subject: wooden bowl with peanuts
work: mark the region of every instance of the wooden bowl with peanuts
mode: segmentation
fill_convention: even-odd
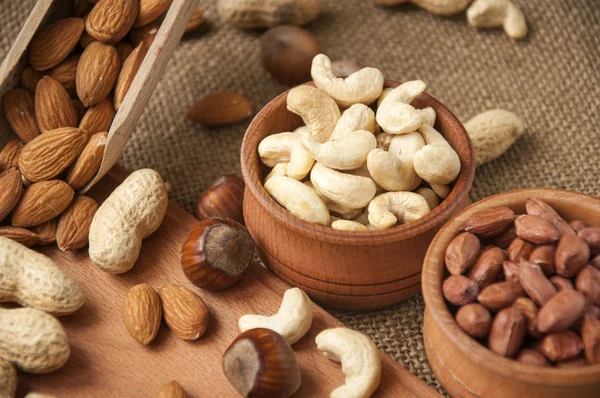
[[[600,316],[596,301],[600,299],[599,272],[595,267],[598,239],[590,240],[585,231],[598,234],[600,225],[600,198],[575,192],[553,189],[522,189],[499,194],[473,204],[446,224],[432,242],[424,262],[422,285],[426,308],[424,320],[424,344],[430,365],[439,381],[451,396],[487,397],[597,397],[600,386]],[[473,228],[473,221],[494,213],[499,217],[503,214],[508,223],[494,231],[484,228]],[[502,258],[497,259],[498,268],[486,278],[481,278],[485,254],[496,250]],[[546,262],[535,259],[533,253],[541,247],[550,248],[551,255]],[[474,255],[463,256],[474,245],[468,244],[457,250],[457,244],[466,240],[477,241]],[[515,294],[512,298],[497,293],[508,285]],[[571,249],[576,243],[579,260],[573,262],[575,250]],[[533,312],[521,309],[523,303],[529,303]],[[542,223],[546,227],[531,234]],[[532,250],[522,250],[522,242]],[[511,302],[497,304],[506,298]],[[510,271],[515,265],[518,273]],[[458,288],[462,283],[469,288]],[[492,300],[489,293],[496,293]]]

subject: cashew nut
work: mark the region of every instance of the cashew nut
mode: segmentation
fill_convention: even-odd
[[[411,191],[419,186],[421,179],[417,174],[413,166],[413,158],[416,152],[420,150],[426,144],[420,134],[417,132],[395,136],[391,141],[388,152],[381,149],[373,149],[369,154],[367,160],[367,166],[370,174],[376,183],[388,191]]]
[[[464,10],[472,0],[374,0],[375,4],[387,6],[395,5],[409,2],[418,6],[436,15],[447,16],[456,14]]]
[[[296,288],[292,288],[285,291],[278,313],[271,316],[253,315],[243,315],[239,320],[238,325],[241,332],[256,328],[266,328],[274,331],[280,334],[290,346],[298,341],[307,333],[311,326],[313,318],[312,303],[309,297],[300,289]]]
[[[418,130],[424,138],[426,145],[414,155],[413,164],[416,172],[421,178],[431,184],[448,184],[455,180],[461,170],[461,165],[459,156],[441,134],[427,123],[423,123]]]
[[[376,107],[378,108],[380,107],[381,103],[393,89],[394,88],[389,87],[382,89],[382,92],[378,98],[376,103]]]
[[[419,219],[430,211],[427,201],[419,194],[412,192],[387,192],[376,197],[371,201],[368,207],[369,217],[369,221],[371,225],[378,229],[384,229],[393,226],[396,222],[405,223]]]
[[[443,199],[447,198],[451,191],[451,187],[447,185],[439,184],[429,184],[431,188],[437,195],[439,198]]]
[[[376,115],[377,122],[386,133],[391,134],[404,134],[416,131],[422,122],[421,117],[415,108],[410,105],[413,99],[425,90],[426,85],[423,81],[418,80],[406,82],[395,88],[386,95],[377,110]]]
[[[311,70],[311,75],[316,86],[331,97],[342,107],[347,108],[354,104],[360,103],[368,105],[375,101],[380,95],[383,89],[384,79],[383,74],[376,68],[367,67],[353,73],[346,78],[336,77],[333,72],[331,61],[325,54],[318,54],[313,58]]]
[[[433,127],[435,124],[437,115],[434,109],[430,107],[428,107],[421,109],[417,109],[417,111],[421,117],[423,123],[425,123]]]
[[[500,109],[493,109],[480,114],[467,121],[464,125],[472,141],[477,166],[497,158],[503,154],[523,133],[525,128],[523,121],[515,113]]]
[[[354,104],[343,112],[329,140],[334,140],[343,138],[353,132],[359,130],[367,130],[374,134],[376,125],[375,120],[375,116],[372,109],[363,104]]]
[[[306,186],[302,183],[292,178],[281,176],[273,176],[264,185],[265,190],[282,206],[296,216],[306,221],[328,226],[329,224],[329,212],[324,202],[319,196],[316,191]]]
[[[300,138],[303,146],[310,155],[319,162],[329,167],[340,170],[350,170],[355,169],[365,164],[370,150],[376,147],[377,141],[373,133],[365,130],[357,130],[337,140],[331,140],[324,143],[319,143],[315,137],[307,131],[303,132]]]
[[[304,149],[300,141],[300,136],[295,133],[286,132],[275,134],[265,137],[260,143],[258,147],[258,152],[261,160],[266,166],[273,167],[279,163],[288,162],[286,173],[287,176],[299,180],[303,179],[310,171],[315,161],[311,155]],[[312,137],[310,131],[306,130],[307,136]]]
[[[15,396],[17,384],[17,373],[15,367],[11,363],[4,360],[0,358],[0,397],[9,398]]]
[[[308,128],[320,143],[325,142],[330,138],[340,117],[340,110],[336,103],[333,99],[317,88],[306,85],[302,85],[289,90],[287,98],[287,109],[301,117]]]
[[[509,0],[475,0],[467,10],[467,19],[470,25],[477,28],[482,28],[503,27],[507,35],[514,39],[521,39],[525,37],[528,29],[524,15],[522,11],[516,4]]]
[[[370,178],[343,173],[332,169],[318,162],[317,162],[313,168],[310,175],[310,179],[316,190],[325,196],[339,204],[353,209],[365,207],[375,195],[377,187],[374,181]]]
[[[369,398],[379,386],[381,375],[381,361],[378,349],[370,338],[362,333],[346,328],[341,327],[324,330],[317,335],[315,341],[319,350],[323,352],[326,357],[342,364],[342,370],[345,376],[345,384],[331,391],[330,398]]]
[[[331,225],[332,228],[336,230],[355,231],[366,231],[368,230],[366,226],[358,222],[350,220],[335,220]]]
[[[356,209],[349,208],[345,206],[339,204],[333,201],[327,197],[323,195],[315,189],[311,181],[307,181],[303,183],[312,189],[314,189],[321,198],[325,203],[330,213],[335,215],[342,219],[352,219],[356,217],[364,210],[360,208]],[[330,217],[330,222],[333,222],[333,216]]]
[[[272,169],[266,176],[264,180],[264,184],[265,183],[270,179],[275,176],[287,176],[287,169],[288,163],[277,163]]]
[[[430,188],[425,187],[421,187],[416,190],[416,193],[424,197],[430,209],[431,210],[432,210],[438,206],[440,202],[439,199],[438,195]]]

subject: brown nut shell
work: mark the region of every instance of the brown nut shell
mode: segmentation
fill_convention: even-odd
[[[34,98],[31,92],[24,89],[17,88],[12,90],[7,91],[3,98],[3,108],[6,119],[18,137],[25,142],[28,142],[40,135],[39,127],[36,120]]]
[[[238,177],[231,175],[225,175],[214,182],[210,188],[202,193],[196,205],[195,212],[196,217],[200,220],[213,217],[228,218],[244,225],[243,210],[243,198],[245,186],[244,182]]]
[[[10,168],[18,166],[18,159],[20,155],[21,150],[25,143],[19,138],[16,138],[6,143],[4,147],[0,151],[0,171],[5,171]]]
[[[46,222],[56,217],[66,209],[73,199],[74,193],[70,186],[63,181],[59,180],[51,180],[32,184],[24,190],[21,199],[13,211],[11,221],[13,226],[28,227],[32,227]]]
[[[99,0],[87,16],[85,23],[85,28],[88,34],[98,41],[107,44],[115,44],[121,40],[132,27],[139,11],[140,2],[128,0]]]
[[[246,229],[241,224],[229,219],[209,218],[204,220],[192,230],[182,248],[181,263],[185,276],[195,285],[206,290],[220,290],[231,286],[239,280],[252,261],[254,250],[254,245],[252,239]]]
[[[60,20],[41,29],[29,44],[28,48],[29,58],[29,62],[34,69],[40,71],[49,69],[57,65],[67,57],[75,47],[84,29],[84,23],[82,18],[66,18]]]
[[[56,237],[58,248],[63,251],[72,251],[80,249],[87,246],[90,227],[94,216],[99,207],[98,203],[92,198],[85,196],[78,196],[68,208],[60,215],[58,224]]]

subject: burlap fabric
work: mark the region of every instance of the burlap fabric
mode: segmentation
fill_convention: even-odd
[[[517,0],[527,16],[530,33],[527,39],[517,42],[511,40],[500,30],[476,32],[466,22],[464,14],[450,18],[440,18],[407,4],[390,8],[376,7],[367,0],[323,0],[323,15],[306,27],[318,37],[326,53],[333,59],[350,58],[381,69],[386,77],[398,80],[423,79],[429,84],[428,91],[444,103],[463,120],[490,108],[499,107],[514,111],[525,119],[528,131],[504,157],[478,168],[471,193],[472,201],[510,189],[530,187],[554,187],[572,189],[596,195],[600,193],[599,172],[600,135],[597,117],[600,111],[600,0]],[[191,103],[212,92],[226,90],[243,93],[251,100],[256,111],[288,87],[275,81],[262,67],[259,43],[261,32],[240,30],[221,24],[211,0],[202,2],[210,27],[185,39],[178,47],[122,156],[121,163],[129,169],[150,167],[159,171],[172,185],[171,197],[190,212],[198,195],[216,178],[225,173],[239,174],[239,147],[248,122],[226,127],[209,129],[193,124],[184,118]],[[344,323],[371,336],[382,349],[434,388],[442,391],[427,363],[422,340],[423,299],[418,296],[392,308],[360,314],[333,312]],[[0,0],[3,11],[0,15],[0,56],[4,56],[33,5],[35,0]]]

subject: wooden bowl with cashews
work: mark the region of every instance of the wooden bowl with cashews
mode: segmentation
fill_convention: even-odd
[[[259,145],[265,137],[293,130],[303,125],[301,117],[288,110],[288,91],[275,98],[258,113],[247,130],[241,149],[241,168],[246,185],[244,197],[244,215],[246,226],[255,240],[259,255],[269,269],[285,281],[302,289],[317,301],[331,307],[348,310],[366,310],[384,307],[398,302],[419,292],[422,263],[429,244],[441,226],[450,218],[469,204],[468,193],[472,184],[475,166],[472,147],[467,133],[457,118],[443,105],[428,94],[421,93],[410,104],[419,109],[431,107],[437,115],[435,126],[460,157],[460,172],[450,187],[451,191],[441,204],[417,220],[386,229],[363,231],[338,230],[296,217],[268,194],[264,182],[269,170],[260,160]],[[396,88],[400,83],[382,79],[384,88]],[[307,87],[308,92],[316,85],[311,82],[299,87]]]
[[[424,343],[429,363],[437,378],[450,395],[464,397],[572,397],[585,398],[598,397],[600,389],[600,363],[592,364],[584,363],[589,354],[585,334],[581,332],[585,348],[578,347],[580,352],[575,359],[561,366],[559,359],[551,368],[548,358],[542,367],[521,362],[523,351],[536,351],[548,356],[544,341],[552,334],[538,336],[540,344],[536,345],[528,324],[523,342],[516,360],[496,353],[483,344],[491,344],[496,319],[503,310],[496,314],[488,336],[477,341],[460,326],[445,300],[442,287],[449,274],[445,262],[447,248],[471,216],[483,210],[508,207],[516,214],[525,214],[527,200],[542,200],[553,208],[565,221],[583,220],[588,227],[600,227],[600,199],[576,192],[552,189],[522,189],[499,194],[480,201],[470,206],[446,224],[433,240],[424,262],[422,287],[426,307],[424,321]],[[573,324],[566,332],[551,332],[556,335],[563,333],[575,334],[580,332],[578,326]],[[540,325],[540,315],[546,304],[534,316],[534,325]],[[480,302],[467,305],[478,306],[485,304],[480,293],[476,299]],[[505,330],[516,336],[516,328],[505,326]],[[567,352],[557,344],[551,349],[557,352]],[[512,261],[509,245],[507,256]],[[519,308],[516,301],[511,308]],[[524,295],[519,300],[530,300]],[[563,292],[558,288],[557,298]],[[559,246],[556,259],[558,265]],[[580,290],[578,282],[574,285]],[[526,294],[533,297],[527,289]]]

